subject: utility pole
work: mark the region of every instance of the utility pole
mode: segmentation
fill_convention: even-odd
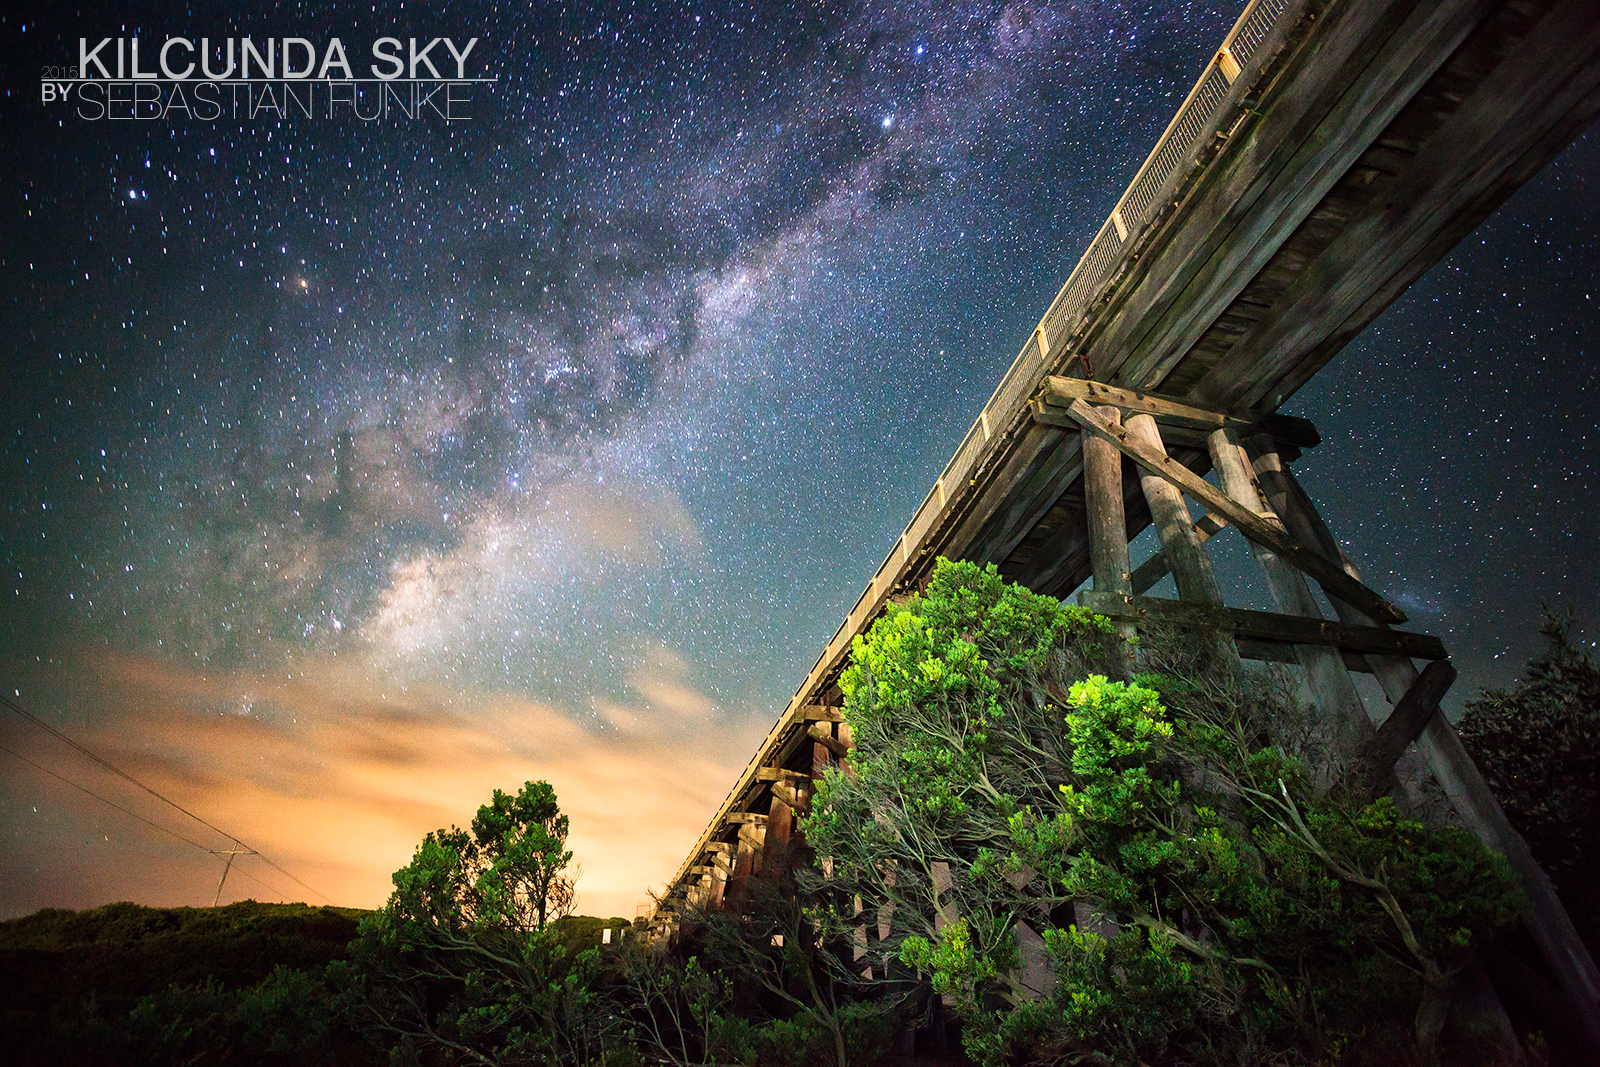
[[[221,894],[226,878],[237,855],[252,855],[257,854],[256,850],[251,850],[240,847],[235,849],[225,850],[206,850],[214,855],[219,854],[227,855],[227,859],[223,873],[218,885],[214,900],[213,907],[218,906]],[[236,845],[241,844],[236,841]]]

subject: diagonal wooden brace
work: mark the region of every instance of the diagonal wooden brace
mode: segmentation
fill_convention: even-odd
[[[1104,437],[1146,469],[1172,483],[1185,493],[1237,527],[1245,536],[1271,550],[1318,582],[1328,593],[1356,606],[1375,619],[1388,622],[1404,622],[1407,616],[1378,594],[1353,578],[1335,563],[1301,546],[1287,535],[1282,528],[1236,502],[1179,462],[1132,439],[1122,427],[1112,425],[1083,400],[1074,400],[1066,412],[1087,430]]]
[[[1431,718],[1439,712],[1439,703],[1457,676],[1457,672],[1448,659],[1439,659],[1428,664],[1359,754],[1351,771],[1352,787],[1364,801],[1379,795],[1391,780],[1391,771],[1408,745],[1420,736]]]

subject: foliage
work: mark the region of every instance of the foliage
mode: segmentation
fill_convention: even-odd
[[[611,1021],[594,990],[600,955],[592,948],[570,957],[549,917],[570,911],[573,882],[565,871],[572,854],[563,847],[568,825],[547,782],[528,782],[515,797],[497,790],[473,821],[471,834],[454,827],[428,834],[408,866],[396,872],[390,902],[363,923],[352,964],[341,977],[366,1022],[392,1046],[391,1056],[420,1062],[581,1063],[600,1057]]]
[[[396,921],[396,930],[426,938],[448,931],[496,928],[519,933],[542,929],[551,917],[567,914],[572,908],[574,878],[565,873],[573,854],[564,848],[569,819],[560,813],[554,792],[548,782],[527,782],[515,797],[495,789],[491,802],[479,808],[470,833],[455,827],[430,832],[419,846],[410,864],[393,875],[395,890],[385,911]]]
[[[77,912],[51,909],[0,924],[0,967],[7,975],[7,1008],[0,1020],[0,1035],[11,1063],[357,1064],[372,1061],[325,976],[328,965],[344,957],[362,911],[246,901],[217,908],[151,908],[123,903]]]
[[[1486,690],[1467,702],[1460,735],[1512,821],[1554,881],[1592,951],[1600,954],[1600,813],[1600,668],[1589,654],[1573,646],[1570,636],[1571,621],[1547,613],[1539,629],[1549,645],[1529,662],[1523,681],[1508,690]]]
[[[857,746],[851,774],[829,773],[803,826],[808,842],[832,861],[835,896],[893,918],[877,962],[913,966],[956,1002],[969,1052],[991,1064],[1012,1053],[1098,1062],[1247,1062],[1294,1054],[1313,1057],[1384,1018],[1398,1023],[1411,1013],[1423,1057],[1435,1054],[1448,977],[1491,932],[1514,919],[1516,904],[1503,863],[1462,832],[1405,820],[1388,799],[1356,809],[1314,792],[1312,773],[1281,727],[1301,718],[1282,687],[1197,655],[1141,654],[1166,671],[1116,683],[1086,668],[1105,657],[1109,623],[1003,582],[993,569],[940,561],[923,596],[889,611],[858,644],[842,685]],[[845,936],[854,917],[833,911],[825,916],[834,936]]]

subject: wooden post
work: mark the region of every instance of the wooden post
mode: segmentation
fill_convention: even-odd
[[[1336,761],[1328,770],[1328,785],[1352,762],[1374,734],[1374,728],[1338,649],[1325,646],[1295,645],[1295,655],[1305,671],[1308,687],[1317,706],[1325,718]],[[1259,513],[1268,512],[1236,429],[1225,427],[1208,434],[1208,446],[1224,493],[1250,510]],[[1322,612],[1301,573],[1263,545],[1251,541],[1251,551],[1264,570],[1277,608],[1282,613],[1322,619]],[[1392,761],[1384,771],[1392,779]]]
[[[739,825],[733,872],[728,892],[731,899],[736,903],[743,898],[749,878],[758,872],[756,863],[765,841],[766,818],[744,822]]]
[[[1101,436],[1085,431],[1080,434],[1084,469],[1084,491],[1094,590],[1127,596],[1132,592],[1123,487],[1123,455],[1113,444]],[[1133,667],[1132,646],[1124,641],[1118,655],[1122,678],[1130,677]],[[1134,637],[1134,626],[1121,622],[1119,628],[1125,640]],[[1120,416],[1116,409],[1105,409],[1107,421],[1119,425]]]
[[[1220,585],[1195,529],[1181,491],[1169,480],[1141,466],[1139,470],[1140,483],[1181,600],[1220,605],[1223,601]],[[1153,416],[1145,413],[1129,415],[1124,425],[1130,439],[1165,455],[1165,447]],[[1237,649],[1231,636],[1202,635],[1217,656],[1237,660]]]
[[[1600,1049],[1600,971],[1577,934],[1550,881],[1512,826],[1448,720],[1440,713],[1430,717],[1417,742],[1424,759],[1463,821],[1490,847],[1505,855],[1532,907],[1529,930],[1560,985],[1579,1012],[1577,1020],[1595,1049]],[[1360,575],[1290,471],[1282,463],[1270,441],[1255,436],[1248,442],[1262,489],[1297,540],[1320,550],[1358,580]],[[1398,704],[1416,681],[1419,674],[1408,658],[1368,655],[1368,659],[1389,701]],[[1335,597],[1330,597],[1341,620],[1368,626],[1373,620]]]
[[[1223,602],[1220,586],[1192,525],[1192,519],[1179,489],[1169,481],[1141,468],[1140,481],[1181,599],[1216,604]],[[1125,426],[1130,437],[1154,450],[1166,451],[1156,424],[1151,414],[1132,414],[1126,421]]]

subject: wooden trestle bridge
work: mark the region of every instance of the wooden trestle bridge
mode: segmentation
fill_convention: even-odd
[[[1600,108],[1600,0],[1253,0],[1244,11],[902,533],[668,885],[651,921],[668,928],[686,903],[717,905],[774,841],[789,839],[816,776],[851,747],[837,682],[852,645],[892,599],[917,590],[938,556],[996,563],[1005,576],[1042,593],[1067,596],[1092,579],[1079,601],[1134,625],[1156,618],[1230,634],[1241,656],[1300,663],[1319,708],[1341,731],[1378,740],[1396,756],[1411,740],[1466,824],[1510,859],[1535,907],[1530,927],[1565,1002],[1600,1035],[1600,975],[1546,881],[1436,705],[1454,673],[1438,639],[1391,628],[1406,617],[1363,579],[1289,470],[1301,450],[1319,443],[1312,425],[1275,412],[1414,281],[1588,126]],[[1202,545],[1231,525],[1246,537],[1263,566],[1278,612],[1228,609]],[[1153,522],[1163,549],[1136,568],[1129,564],[1128,541]],[[1391,707],[1364,707],[1349,671],[1373,673]],[[1142,596],[1170,570],[1179,600]],[[1338,617],[1326,619],[1306,580],[1319,584]]]

